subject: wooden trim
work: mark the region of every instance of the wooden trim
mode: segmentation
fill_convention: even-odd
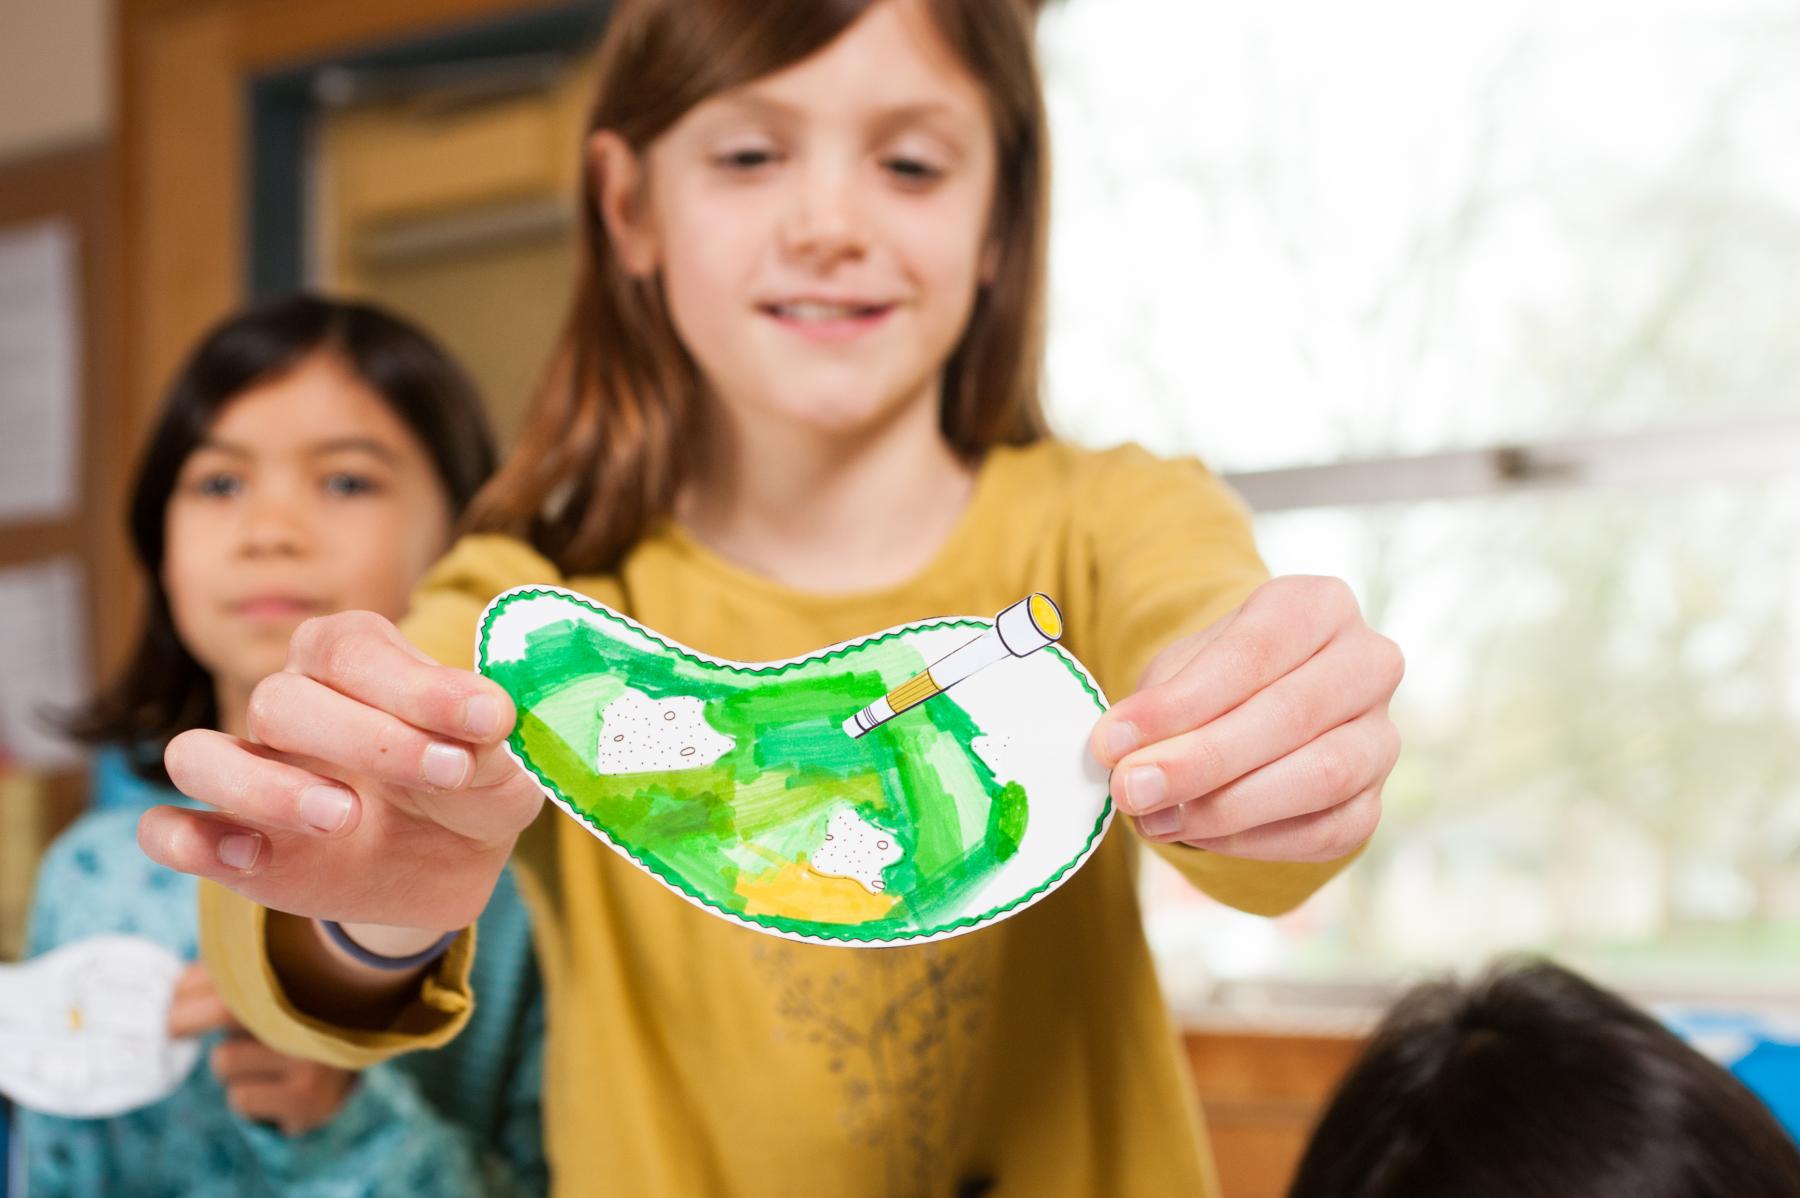
[[[1361,1038],[1248,1032],[1188,1032],[1183,1039],[1224,1193],[1235,1198],[1280,1198],[1286,1191],[1312,1129],[1330,1096],[1365,1045]]]
[[[129,79],[134,88],[124,106],[130,177],[128,299],[131,325],[127,364],[135,431],[140,431],[156,408],[162,388],[196,337],[241,300],[244,270],[243,187],[243,73],[236,67],[237,15],[221,6],[161,18],[150,28],[130,30],[126,51],[135,69]]]
[[[126,380],[123,431],[128,446],[138,444],[168,377],[203,330],[243,300],[247,292],[245,96],[255,76],[280,66],[436,32],[481,20],[556,6],[557,0],[310,0],[125,0],[120,22],[121,204],[121,292],[127,299],[118,349]]]
[[[558,6],[567,0],[390,0],[374,5],[365,0],[253,0],[235,7],[254,12],[254,19],[245,21],[239,62],[250,71],[260,71],[335,54],[361,47],[527,11]]]

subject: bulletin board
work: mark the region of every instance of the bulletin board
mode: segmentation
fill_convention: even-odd
[[[52,508],[7,513],[0,521],[0,573],[13,603],[7,631],[17,638],[27,618],[46,614],[20,609],[39,595],[73,607],[65,622],[80,682],[87,685],[119,662],[132,622],[100,614],[135,611],[136,583],[122,530],[128,448],[122,441],[112,363],[116,361],[111,303],[115,242],[112,227],[112,152],[106,145],[89,145],[0,166],[0,235],[11,242],[40,241],[47,232],[68,249],[71,327],[75,338],[73,409],[65,423],[73,471],[67,501]],[[11,771],[0,800],[0,918],[0,947],[0,952],[17,951],[8,941],[25,884],[38,849],[83,808],[85,783],[78,763],[71,761],[44,768]],[[17,393],[3,398],[14,418],[29,407],[33,397]],[[29,581],[51,577],[65,585],[33,591]]]

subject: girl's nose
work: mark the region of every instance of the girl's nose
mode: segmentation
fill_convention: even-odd
[[[828,268],[841,260],[860,258],[867,250],[867,232],[859,211],[852,182],[845,172],[818,170],[807,173],[799,186],[782,229],[783,246],[788,253],[808,261],[817,268]]]
[[[266,501],[249,504],[240,531],[239,551],[245,557],[299,556],[305,553],[311,537],[306,524],[287,504]]]

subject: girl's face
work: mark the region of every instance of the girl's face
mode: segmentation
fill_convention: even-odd
[[[222,686],[244,689],[283,667],[290,634],[306,618],[345,609],[366,609],[394,619],[404,613],[410,587],[447,545],[451,524],[448,499],[422,443],[386,402],[333,355],[319,352],[281,376],[242,393],[221,410],[203,441],[185,461],[166,513],[163,582],[181,641]]]
[[[942,40],[920,0],[889,0],[876,6],[824,51],[788,69],[702,102],[652,144],[640,165],[616,134],[597,133],[594,148],[608,229],[627,269],[641,276],[660,272],[673,322],[714,393],[734,416],[783,421],[835,434],[868,430],[913,404],[936,405],[941,371],[966,328],[979,284],[992,272],[989,218],[995,189],[994,134],[983,93]]]

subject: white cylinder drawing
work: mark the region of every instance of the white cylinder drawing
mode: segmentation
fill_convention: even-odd
[[[1042,593],[1033,593],[1002,611],[995,618],[992,628],[956,649],[843,722],[844,732],[856,739],[903,712],[930,699],[985,668],[1008,657],[1024,657],[1059,639],[1064,629],[1061,613],[1052,600]]]

